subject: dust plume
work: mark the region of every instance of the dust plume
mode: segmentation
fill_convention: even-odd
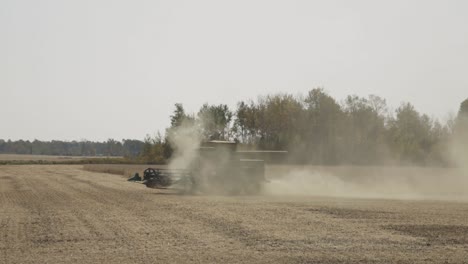
[[[460,186],[464,188],[465,192],[468,192],[468,133],[465,132],[468,131],[468,125],[465,119],[465,122],[460,122],[460,126],[456,130],[454,134],[450,145],[450,149],[451,159],[455,166],[458,171],[458,178]]]
[[[443,167],[395,166],[394,165],[378,166],[285,166],[272,165],[267,168],[267,176],[271,182],[265,185],[264,191],[265,195],[302,195],[369,198],[414,199],[447,200],[468,201],[468,132],[468,125],[461,124],[454,132],[444,152],[445,160],[449,160],[449,166]],[[398,164],[389,159],[385,164]]]
[[[174,128],[170,131],[168,139],[174,151],[168,166],[170,170],[176,171],[183,170],[190,172],[193,178],[189,182],[185,181],[173,185],[184,192],[200,192],[204,194],[223,194],[222,189],[217,186],[215,182],[211,180],[216,171],[216,167],[226,167],[229,161],[227,153],[220,151],[212,154],[218,155],[215,157],[216,164],[209,162],[201,157],[201,151],[200,149],[203,138],[201,128],[203,120],[199,120],[198,122],[184,122],[179,126]]]
[[[201,134],[199,128],[192,122],[183,122],[180,126],[172,129],[169,134],[168,138],[171,145],[174,151],[171,159],[169,163],[169,169],[185,169],[189,167],[196,158],[197,154],[196,149],[200,147],[201,138]]]
[[[401,167],[376,167],[342,166],[331,167],[321,166],[269,166],[267,169],[270,182],[264,186],[264,194],[269,195],[299,195],[368,198],[415,199],[452,200],[468,201],[468,181],[466,175],[458,168]]]

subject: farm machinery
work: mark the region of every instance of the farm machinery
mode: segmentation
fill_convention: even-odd
[[[284,151],[238,151],[236,142],[222,141],[210,141],[202,144],[197,150],[186,169],[165,169],[147,168],[144,172],[142,181],[147,187],[154,188],[159,188],[178,187],[186,191],[193,192],[212,193],[235,194],[256,194],[260,192],[262,185],[266,182],[265,173],[265,161],[272,160],[272,157],[278,157],[278,154],[284,154],[288,152]]]

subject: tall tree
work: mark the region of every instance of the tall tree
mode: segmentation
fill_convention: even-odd
[[[278,94],[259,99],[259,114],[257,121],[260,127],[261,133],[260,143],[261,147],[269,149],[289,149],[290,147],[294,147],[299,143],[301,119],[303,111],[303,104],[291,95],[287,94]]]
[[[439,139],[433,137],[435,136],[434,132],[437,127],[436,122],[424,114],[422,115],[415,110],[414,106],[409,103],[403,103],[396,111],[396,117],[390,121],[389,128],[389,145],[394,155],[400,162],[424,165],[428,161],[428,157]]]
[[[230,140],[230,135],[231,123],[233,115],[228,106],[224,104],[216,105],[212,105],[204,104],[201,108],[198,113],[198,120],[200,124],[202,130],[202,134],[205,140]]]
[[[456,119],[457,124],[463,131],[468,133],[468,99],[465,99],[460,105],[459,112],[458,110],[457,121]]]
[[[337,164],[341,159],[340,154],[342,153],[341,149],[345,146],[343,145],[344,124],[344,114],[339,104],[321,88],[317,88],[310,91],[304,100],[306,109],[306,115],[304,123],[306,124],[306,134],[304,138],[307,145],[307,150],[309,161],[310,162],[321,164]]]
[[[384,100],[376,96],[371,95],[368,99],[355,96],[348,96],[343,103],[343,110],[346,115],[346,133],[344,133],[344,140],[343,145],[347,147],[344,150],[345,157],[343,157],[347,163],[358,164],[381,163],[384,153],[385,116],[383,115],[386,111],[386,105]]]
[[[182,125],[182,124],[188,117],[185,112],[183,105],[180,103],[176,103],[175,105],[175,109],[173,113],[170,117],[171,123],[171,127],[178,127]]]
[[[454,127],[453,138],[453,144],[454,158],[456,162],[460,165],[464,167],[468,167],[468,149],[467,151],[468,143],[468,99],[465,99],[460,105],[459,111],[455,121]]]
[[[237,138],[241,143],[250,144],[254,144],[258,143],[258,137],[257,137],[259,129],[258,124],[258,109],[253,101],[246,102],[242,101],[238,103],[237,108],[235,115],[235,119],[233,129],[233,131]]]

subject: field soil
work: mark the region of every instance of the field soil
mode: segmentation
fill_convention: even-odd
[[[150,189],[141,184],[128,182],[123,176],[85,171],[79,165],[24,165],[20,166],[0,166],[0,263],[284,263],[468,263],[468,204],[462,200],[445,201],[429,200],[356,198],[316,196],[312,193],[299,192],[300,195],[271,189],[261,196],[231,196],[181,195],[175,190],[162,190]]]
[[[0,161],[52,161],[56,162],[77,161],[91,159],[99,159],[108,158],[112,159],[121,158],[123,157],[118,157],[110,156],[112,157],[102,156],[68,156],[46,155],[38,155],[18,154],[0,154]]]

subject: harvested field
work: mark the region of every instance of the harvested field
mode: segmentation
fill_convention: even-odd
[[[127,161],[122,157],[113,156],[109,157],[99,156],[65,156],[43,155],[34,155],[12,154],[0,154],[0,165],[34,165],[38,164],[43,165],[47,164],[51,165],[60,164],[67,164],[71,165],[80,164],[110,164],[108,163],[117,164],[115,163],[121,164]]]
[[[126,164],[87,164],[83,165],[83,169],[89,171],[94,172],[107,173],[124,176],[128,178],[133,176],[135,173],[139,173],[141,177],[145,169],[149,168],[149,167],[153,168],[157,168],[166,169],[169,167],[165,165],[155,165],[133,164],[132,165]]]
[[[77,161],[75,160],[93,159],[97,159],[108,158],[113,159],[120,158],[122,157],[112,157],[90,156],[67,156],[45,155],[33,155],[13,154],[0,154],[0,161],[54,161],[66,161],[70,160]]]
[[[468,263],[468,203],[456,201],[371,199],[343,198],[305,195],[297,196],[276,193],[260,196],[229,197],[179,195],[172,190],[161,190],[149,189],[140,184],[127,182],[124,177],[81,170],[83,166],[57,165],[0,166],[0,263],[253,263]]]

